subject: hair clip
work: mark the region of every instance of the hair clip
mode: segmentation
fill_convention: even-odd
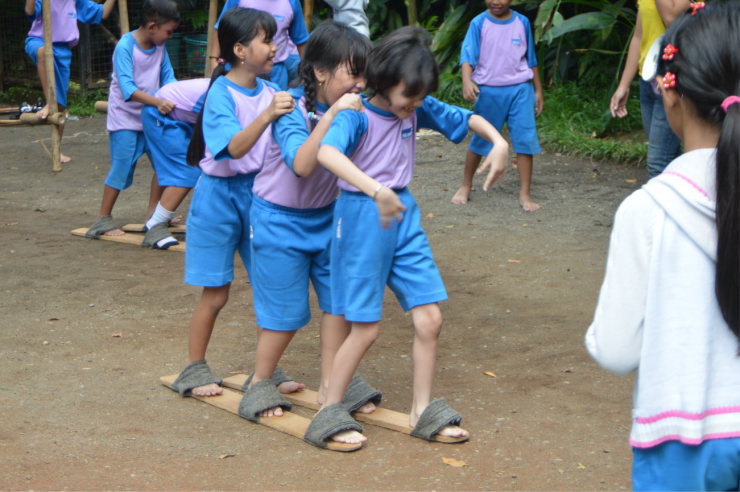
[[[679,53],[679,49],[670,44],[668,44],[664,50],[664,53],[662,57],[663,60],[673,60],[674,58],[675,53]]]
[[[313,112],[309,112],[308,115],[309,120],[318,121],[320,120],[320,116],[317,115]]]
[[[664,76],[664,80],[663,84],[665,89],[675,88],[676,82],[676,76],[670,72],[666,72]]]
[[[724,100],[721,106],[725,113],[727,113],[729,109],[729,107],[735,104],[740,104],[740,97],[735,95],[731,95]]]
[[[226,63],[225,59],[221,58],[218,58],[217,61],[217,63],[221,65],[225,65]]]
[[[705,8],[705,2],[701,1],[697,2],[693,2],[691,5],[692,10],[692,14],[690,15],[695,16],[697,13],[697,11]]]

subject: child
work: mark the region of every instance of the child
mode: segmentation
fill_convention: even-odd
[[[326,21],[316,28],[309,39],[301,67],[302,86],[290,91],[299,110],[281,116],[272,126],[273,143],[263,169],[255,180],[251,219],[252,231],[252,282],[258,326],[262,328],[258,341],[255,373],[245,389],[272,377],[281,356],[298,329],[306,325],[311,317],[309,302],[309,278],[317,294],[320,309],[324,312],[321,320],[322,380],[318,403],[323,403],[327,388],[334,354],[349,333],[349,325],[340,312],[334,310],[332,304],[329,255],[333,229],[332,225],[334,206],[338,191],[337,178],[323,168],[318,169],[317,153],[320,143],[338,112],[347,109],[364,110],[359,94],[364,88],[364,64],[373,46],[368,39],[350,27],[336,22]],[[274,407],[254,409],[263,417],[281,416],[282,408]],[[359,412],[368,413],[374,409],[373,403],[356,402]],[[309,113],[314,113],[320,118],[317,124],[309,118]],[[246,391],[245,403],[252,394]]]
[[[411,311],[415,329],[414,348],[414,390],[409,422],[412,435],[430,440],[443,436],[461,440],[467,439],[467,432],[457,426],[462,418],[441,399],[431,402],[432,385],[441,318],[438,302],[445,300],[447,296],[426,236],[420,225],[420,211],[407,187],[413,175],[416,129],[432,128],[458,144],[465,138],[469,128],[496,143],[481,169],[492,166],[487,185],[502,176],[506,169],[508,145],[492,125],[468,111],[442,103],[427,95],[438,88],[438,68],[429,47],[429,36],[422,28],[404,27],[386,36],[371,53],[365,70],[367,87],[371,95],[363,100],[365,112],[344,111],[336,116],[319,150],[318,161],[339,177],[339,186],[342,190],[334,211],[334,231],[331,256],[332,308],[343,311],[346,319],[352,323],[350,334],[335,355],[325,404],[312,422],[306,434],[343,442],[365,441],[364,437],[348,429],[361,430],[339,404],[362,358],[377,336],[385,285],[393,290],[405,311]],[[325,443],[313,438],[310,443],[320,446]]]
[[[135,31],[125,34],[116,46],[113,57],[113,77],[110,88],[107,121],[111,159],[111,167],[106,181],[98,221],[86,232],[86,237],[95,238],[102,234],[109,236],[121,236],[125,233],[115,225],[111,213],[121,191],[131,186],[137,161],[146,152],[151,162],[152,158],[147,147],[141,120],[141,112],[144,105],[155,106],[161,114],[168,114],[176,105],[171,101],[152,96],[160,86],[175,81],[173,71],[164,44],[169,39],[181,20],[180,8],[174,0],[145,0],[142,9],[140,27]],[[160,195],[156,172],[152,179],[152,195],[155,199],[150,202],[148,216],[153,213]]]
[[[270,83],[257,78],[259,74],[272,71],[276,48],[271,39],[277,31],[275,20],[265,12],[253,9],[232,9],[223,16],[221,28],[218,32],[222,56],[215,71],[188,150],[187,163],[200,166],[202,173],[192,199],[188,221],[188,238],[185,257],[185,283],[203,287],[203,294],[194,311],[190,328],[188,365],[172,386],[183,395],[210,396],[221,394],[220,378],[214,378],[205,359],[205,353],[217,316],[227,301],[230,285],[234,277],[234,257],[237,250],[251,277],[249,212],[252,200],[252,188],[255,176],[261,169],[270,146],[270,124],[280,116],[293,110],[293,98]],[[226,71],[226,63],[230,64],[232,70]]]
[[[606,369],[624,376],[638,369],[634,395],[633,423],[630,439],[634,455],[632,477],[634,490],[738,490],[740,473],[740,359],[737,352],[740,329],[740,87],[740,6],[737,2],[693,3],[695,15],[685,13],[669,28],[663,40],[657,80],[663,94],[667,118],[674,132],[684,141],[685,153],[667,166],[664,172],[627,198],[616,213],[604,282],[592,324],[586,335],[586,347],[594,359]]]
[[[71,48],[77,45],[79,38],[78,22],[93,24],[100,24],[101,19],[108,19],[116,0],[106,0],[102,6],[91,0],[55,0],[50,3],[51,11],[55,82],[58,110],[61,114],[66,111],[72,53]],[[44,58],[45,54],[43,34],[42,0],[26,0],[26,15],[33,23],[25,43],[25,51],[37,66],[43,91],[47,98],[47,103],[36,115],[44,120],[49,114],[47,76]],[[72,159],[60,152],[60,162],[65,163]],[[59,130],[61,142],[65,125],[60,125]]]
[[[289,58],[290,50],[288,41],[291,40],[297,48],[297,53],[302,54],[309,36],[306,26],[301,5],[299,0],[227,0],[224,6],[221,17],[214,28],[219,29],[220,20],[228,10],[237,7],[258,9],[267,12],[273,16],[277,24],[277,30],[274,40],[277,47],[273,68],[269,75],[269,79],[283,91],[288,88],[288,71],[284,62]],[[211,65],[214,69],[220,50],[218,35],[214,36],[211,58]]]
[[[174,216],[174,212],[190,191],[196,184],[201,173],[199,168],[188,165],[186,159],[187,150],[193,133],[193,127],[202,108],[204,98],[210,83],[209,79],[202,78],[169,83],[157,91],[153,96],[174,102],[175,108],[165,116],[153,106],[145,106],[142,111],[142,125],[147,144],[153,159],[152,163],[157,176],[159,186],[164,188],[159,201],[154,212],[145,225],[146,234],[143,245],[158,249],[166,249],[179,243],[170,233],[168,227]]]
[[[510,10],[511,0],[485,0],[488,10],[475,18],[471,23],[462,47],[461,60],[464,99],[475,104],[475,113],[482,116],[500,131],[505,121],[508,126],[514,149],[517,154],[517,165],[520,181],[519,203],[526,212],[539,210],[540,206],[531,199],[530,190],[533,165],[533,154],[541,153],[534,119],[541,114],[544,104],[530,24],[526,17]],[[478,136],[473,136],[466,158],[463,183],[451,200],[453,204],[466,204],[472,189],[473,176],[482,156],[490,152],[491,144]]]

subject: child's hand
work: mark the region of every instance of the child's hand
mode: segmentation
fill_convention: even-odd
[[[620,86],[615,92],[610,102],[610,110],[613,117],[617,117],[621,118],[625,117],[628,113],[626,108],[630,92],[628,87],[624,88]]]
[[[487,191],[490,186],[498,180],[503,184],[507,168],[508,152],[508,143],[498,143],[493,148],[477,171],[478,174],[482,174],[488,166],[492,166],[490,170],[483,186],[483,190]]]
[[[535,91],[535,116],[538,117],[540,116],[543,110],[544,106],[544,100],[542,92]]]
[[[477,101],[477,95],[480,91],[476,84],[472,81],[468,82],[463,81],[463,96],[466,101],[473,103]]]
[[[353,110],[357,111],[361,113],[364,112],[364,105],[360,96],[356,94],[349,93],[344,95],[332,105],[329,111],[331,112],[333,116],[344,110]]]
[[[175,108],[176,104],[176,103],[172,102],[172,101],[160,99],[158,104],[157,107],[160,113],[164,115],[168,114],[170,112]]]
[[[266,110],[268,117],[271,122],[276,120],[283,115],[292,112],[295,106],[295,102],[292,96],[287,92],[283,91],[275,93],[275,94],[270,105]]]
[[[400,200],[397,194],[392,190],[384,186],[378,192],[375,198],[376,205],[381,217],[381,226],[385,229],[389,228],[391,218],[395,217],[397,222],[401,222],[403,218],[401,213],[407,210],[407,209]]]

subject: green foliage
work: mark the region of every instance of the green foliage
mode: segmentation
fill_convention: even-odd
[[[94,106],[95,102],[108,99],[108,90],[98,90],[93,92],[89,92],[85,95],[75,92],[70,92],[68,95],[68,113],[75,116],[81,117],[100,116],[100,114],[95,111]]]
[[[22,86],[10,87],[4,92],[0,92],[0,103],[7,104],[14,106],[19,106],[21,103],[26,102],[31,105],[39,99],[43,100],[44,98],[43,92],[40,89],[33,87],[29,84],[26,84]]]

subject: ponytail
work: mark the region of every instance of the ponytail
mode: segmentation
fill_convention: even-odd
[[[715,290],[718,303],[724,319],[735,336],[740,340],[740,105],[723,105],[729,96],[740,95],[740,58],[737,51],[740,46],[740,5],[736,2],[710,2],[692,15],[690,10],[677,19],[666,32],[661,49],[662,54],[668,44],[679,50],[667,60],[660,60],[658,73],[664,76],[668,71],[675,76],[675,89],[689,100],[696,110],[698,117],[712,124],[720,133],[716,154],[716,223],[718,235]]]
[[[205,111],[208,94],[214,82],[221,76],[227,74],[226,63],[234,65],[238,61],[234,51],[234,45],[239,44],[246,46],[263,30],[267,41],[271,40],[277,31],[277,26],[273,16],[263,11],[249,8],[232,8],[223,14],[219,24],[218,37],[222,57],[212,75],[208,90],[204,99],[202,108],[195,123],[194,130],[187,152],[186,160],[189,166],[198,166],[205,155],[206,146],[203,133],[203,115]]]

